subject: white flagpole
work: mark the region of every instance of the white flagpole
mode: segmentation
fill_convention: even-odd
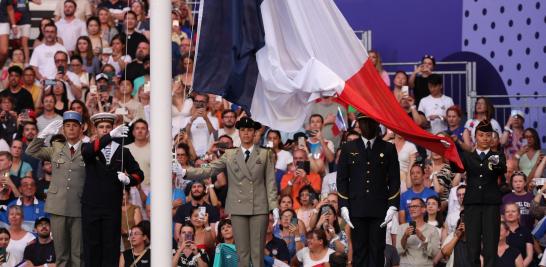
[[[172,117],[170,108],[165,109],[165,104],[171,103],[171,88],[172,84],[171,75],[172,71],[171,52],[171,0],[154,0],[150,10],[151,29],[150,27],[151,39],[150,59],[151,63],[151,113],[150,117],[151,123],[150,131],[151,143],[151,191],[154,192],[151,201],[151,240],[152,266],[161,267],[172,265],[172,192],[171,171],[172,167],[171,140]]]

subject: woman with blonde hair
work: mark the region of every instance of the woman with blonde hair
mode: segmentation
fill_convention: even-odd
[[[383,68],[381,58],[378,52],[374,50],[369,50],[368,53],[369,58],[374,65],[378,72],[381,77],[387,86],[388,87],[390,87],[390,79],[388,74]]]

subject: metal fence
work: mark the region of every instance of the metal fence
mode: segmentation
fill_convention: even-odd
[[[467,96],[471,92],[475,92],[476,84],[476,62],[470,62],[462,61],[460,62],[437,62],[434,72],[435,73],[443,76],[443,84],[444,94],[451,97],[456,105],[460,106],[462,110],[468,110],[468,106],[473,106],[473,104]],[[389,75],[392,82],[395,72],[400,71],[406,72],[409,76],[420,63],[421,62],[397,62],[395,63],[383,63],[383,66]]]
[[[525,114],[525,127],[535,128],[537,131],[543,143],[546,142],[546,95],[480,95],[472,94],[468,96],[468,98],[472,104],[468,110],[469,114],[473,114],[474,110],[474,104],[478,98],[483,97],[487,98],[492,102],[495,109],[494,118],[499,122],[501,126],[504,126],[509,118],[512,110],[522,110]]]

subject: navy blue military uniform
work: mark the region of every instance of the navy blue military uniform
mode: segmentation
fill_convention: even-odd
[[[373,142],[369,142],[372,148],[368,148],[363,139],[359,138],[342,146],[338,167],[337,178],[337,185],[340,207],[348,207],[351,221],[355,227],[351,232],[353,251],[353,266],[384,266],[385,228],[380,227],[385,217],[387,209],[391,206],[398,208],[400,200],[400,174],[398,156],[394,145],[377,138]]]
[[[116,143],[108,133],[102,138],[91,143],[85,143],[82,147],[82,153],[86,167],[86,178],[82,198],[82,217],[84,249],[84,258],[85,266],[118,266],[121,234],[121,209],[124,186],[118,179],[117,172],[123,170],[129,175],[130,183],[126,186],[135,186],[143,181],[144,175],[138,164],[128,149],[121,146],[121,142],[116,142],[119,146],[113,151],[109,165],[101,150],[108,145]]]
[[[503,153],[494,152],[490,150],[482,156],[478,155],[478,150],[471,152],[462,152],[461,159],[466,171],[466,191],[463,202],[465,215],[465,225],[468,248],[469,255],[473,266],[480,266],[480,254],[484,255],[484,266],[495,267],[495,259],[497,255],[498,239],[499,241],[500,206],[502,202],[502,196],[498,182],[498,177],[503,175],[506,171],[506,160]],[[495,165],[489,162],[489,158],[495,155],[499,157],[499,162]]]

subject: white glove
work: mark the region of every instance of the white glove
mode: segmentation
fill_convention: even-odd
[[[182,167],[178,161],[173,161],[172,166],[172,173],[176,174],[176,177],[179,178],[184,178],[185,174],[186,174],[186,170],[182,168]]]
[[[276,209],[273,209],[272,214],[273,212],[274,223],[273,221],[273,226],[277,225],[277,224],[279,221],[280,217],[279,213],[279,209],[278,208],[274,208]]]
[[[448,147],[449,149],[451,145],[448,141],[444,140],[440,140],[440,141],[442,144],[447,150]]]
[[[117,172],[118,176],[118,180],[125,185],[128,185],[130,182],[130,178],[123,172]]]
[[[128,128],[125,124],[121,124],[110,132],[110,136],[113,138],[119,138],[126,137],[128,136],[129,126]]]
[[[388,223],[392,220],[393,216],[397,213],[397,208],[391,205],[387,211],[384,222],[379,226],[382,228],[386,227]]]
[[[349,212],[347,208],[348,207],[342,207],[341,210],[341,216],[349,226],[353,229],[354,229],[354,227],[351,221],[350,220]]]
[[[61,120],[55,120],[49,124],[41,131],[40,132],[37,137],[40,138],[47,138],[47,137],[58,133],[59,129],[62,127],[63,123],[63,121]]]

